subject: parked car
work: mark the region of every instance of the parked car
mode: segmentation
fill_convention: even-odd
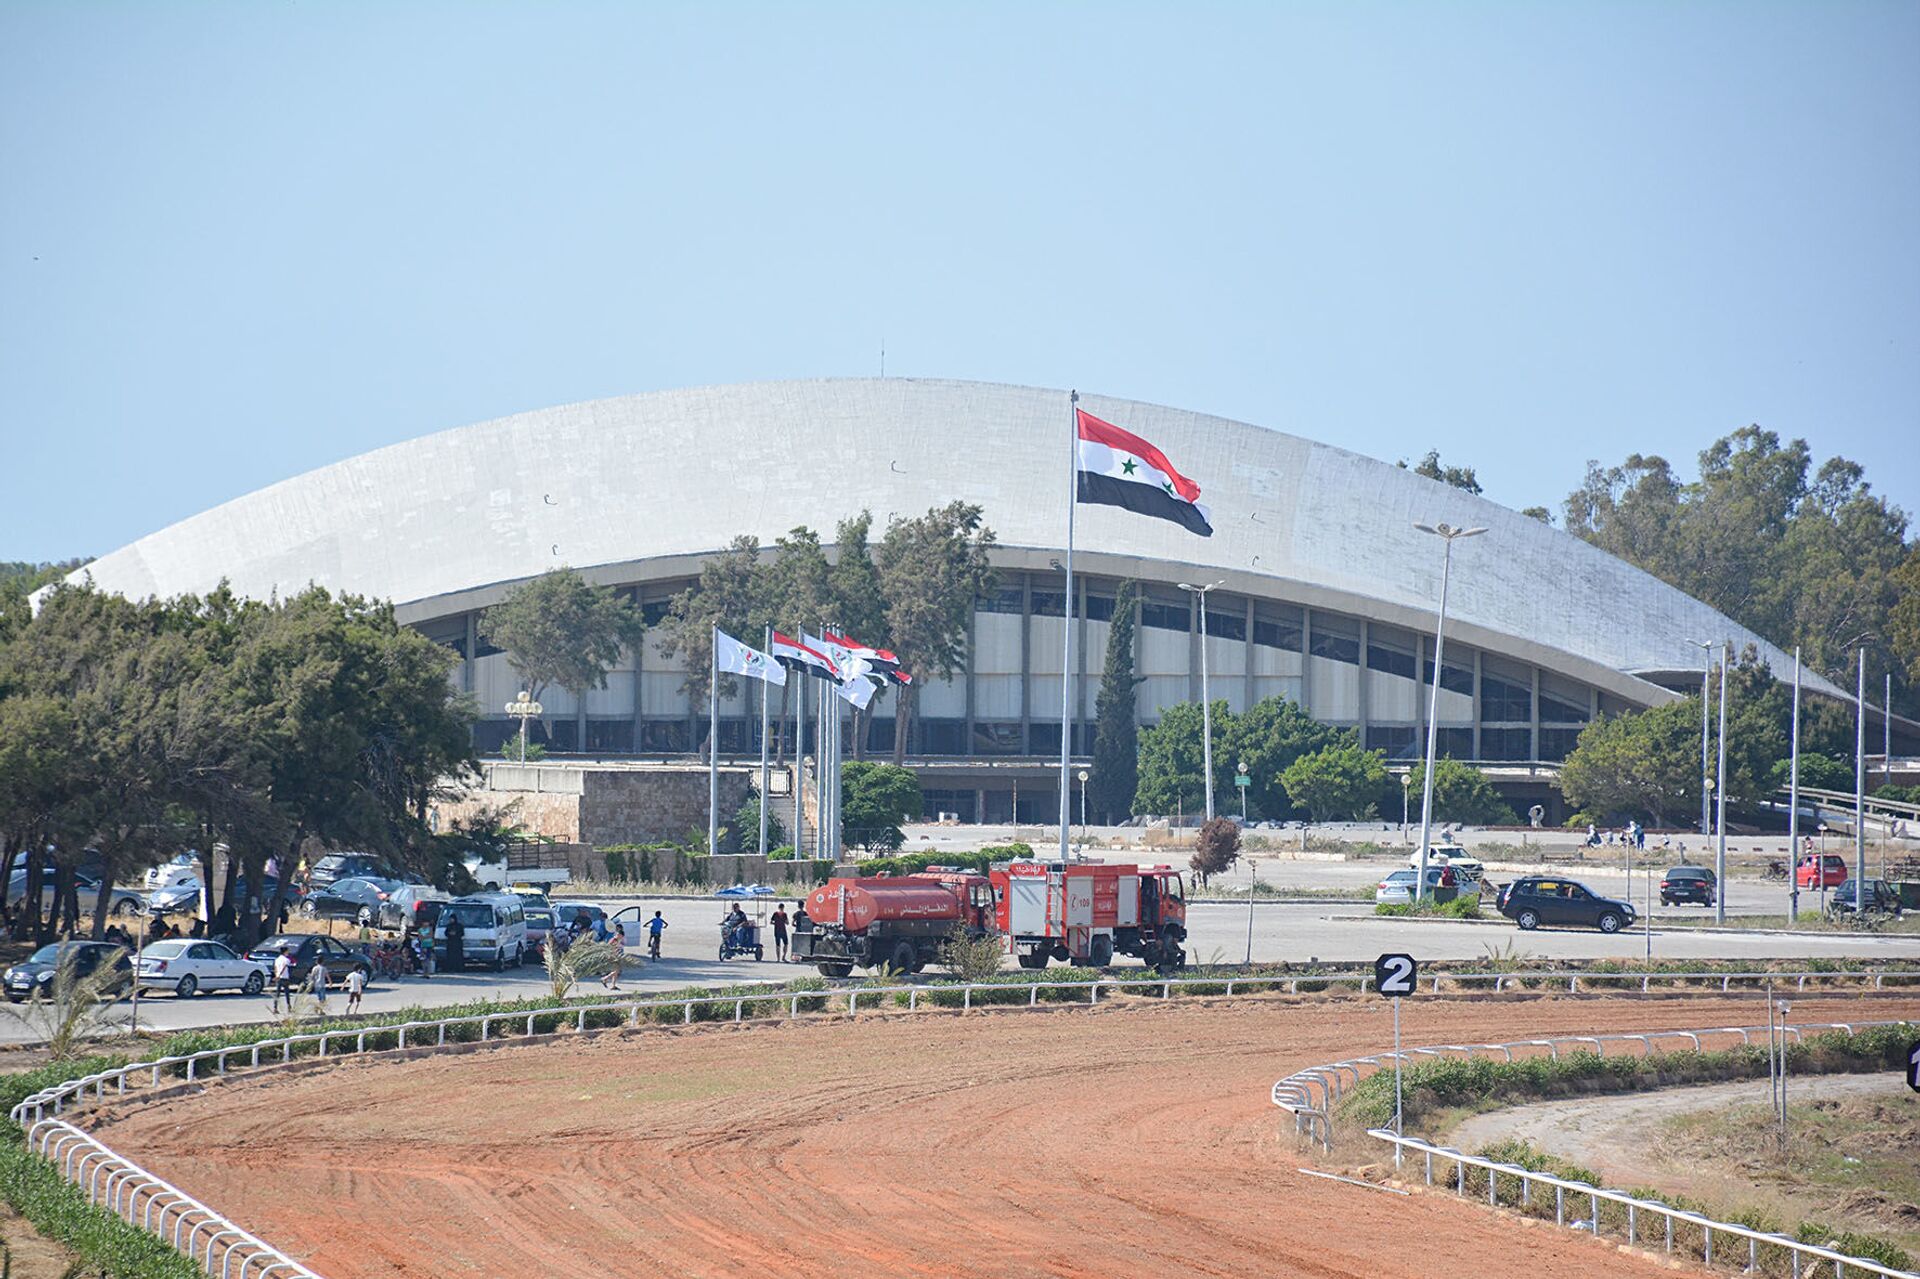
[[[97,876],[78,870],[74,879],[79,911],[84,918],[94,912],[102,884]],[[110,895],[109,913],[123,918],[137,914],[144,909],[144,903],[139,893],[131,889],[115,886]],[[24,900],[27,880],[27,868],[21,867],[13,871],[7,882],[6,896],[9,903]],[[52,890],[54,871],[49,866],[43,873],[41,888],[43,907]]]
[[[372,855],[360,853],[337,853],[322,856],[311,867],[308,880],[309,889],[315,891],[330,886],[340,879],[354,877],[393,878],[390,867],[381,859]]]
[[[156,917],[172,914],[198,914],[202,888],[196,881],[157,889],[148,895],[146,906],[147,913]]]
[[[430,928],[442,904],[453,899],[450,894],[429,885],[401,884],[390,891],[376,912],[376,921],[381,927],[399,930]]]
[[[1849,874],[1847,862],[1844,857],[1832,854],[1803,855],[1796,871],[1796,884],[1802,888],[1833,888],[1845,882]]]
[[[170,990],[184,999],[200,992],[224,989],[238,990],[246,994],[259,994],[265,985],[271,966],[242,957],[222,943],[209,940],[169,939],[151,943],[140,952],[137,961],[139,987],[143,990]]]
[[[1428,869],[1445,865],[1453,870],[1457,887],[1462,892],[1479,892],[1478,886],[1484,877],[1484,863],[1468,854],[1461,846],[1450,844],[1428,846]],[[1417,850],[1408,859],[1408,869],[1417,869],[1419,865],[1419,854]]]
[[[1411,904],[1418,873],[1414,868],[1391,871],[1376,887],[1375,900],[1377,904],[1389,904],[1404,905]],[[1458,894],[1457,886],[1449,867],[1430,865],[1427,872],[1427,893],[1437,901],[1451,900]]]
[[[333,938],[317,934],[278,934],[264,940],[246,952],[244,957],[250,962],[266,965],[269,969],[284,947],[293,948],[293,979],[296,985],[304,984],[316,959],[324,957],[331,984],[343,984],[349,969],[358,968],[372,978],[372,963],[366,955]]]
[[[1601,897],[1576,881],[1551,877],[1529,876],[1517,880],[1499,894],[1498,910],[1516,922],[1522,930],[1532,930],[1544,924],[1595,927],[1609,935],[1634,922],[1636,915],[1631,903]]]
[[[523,910],[527,936],[527,953],[531,956],[543,956],[546,942],[554,926],[553,910],[545,905],[528,905]]]
[[[398,880],[366,877],[347,877],[336,880],[328,887],[313,893],[300,904],[301,913],[309,918],[328,919],[350,919],[362,924],[371,924],[376,921],[383,906],[403,885]]]
[[[1663,906],[1685,902],[1694,903],[1710,907],[1714,905],[1717,897],[1717,880],[1713,871],[1705,867],[1687,865],[1672,868],[1664,873],[1660,887],[1660,901]]]
[[[446,929],[454,918],[460,921],[463,934],[461,968],[470,962],[490,962],[495,971],[522,964],[529,952],[525,924],[525,907],[516,895],[500,893],[481,893],[455,899],[442,905],[436,920],[434,933],[438,959],[449,969]]]
[[[6,969],[0,979],[10,1002],[22,1002],[37,993],[50,995],[61,964],[69,955],[75,978],[90,976],[104,963],[111,964],[114,974],[103,989],[108,993],[116,994],[127,989],[132,980],[133,968],[125,948],[111,943],[86,941],[66,941],[43,946],[28,958]]]
[[[1887,913],[1898,916],[1903,908],[1898,894],[1888,881],[1876,879],[1865,880],[1865,911],[1869,913]],[[1834,889],[1827,908],[1833,914],[1850,913],[1856,910],[1858,900],[1857,887],[1860,882],[1850,877]]]
[[[576,919],[584,919],[590,927],[595,919],[608,920],[607,912],[599,904],[578,900],[552,901],[553,927],[572,931]]]
[[[149,891],[172,886],[178,883],[189,881],[197,882],[200,872],[199,858],[193,852],[184,852],[146,870],[143,879],[143,887]]]

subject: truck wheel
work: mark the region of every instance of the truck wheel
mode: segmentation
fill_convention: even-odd
[[[901,940],[893,949],[888,966],[893,974],[902,975],[909,973],[913,970],[916,952],[911,942]]]
[[[1089,963],[1096,968],[1105,968],[1111,964],[1113,957],[1113,939],[1107,935],[1099,935],[1092,940],[1089,956]]]
[[[834,979],[844,979],[850,975],[853,965],[849,962],[821,962],[816,965],[822,976]]]
[[[1020,953],[1016,955],[1017,964],[1023,969],[1035,970],[1044,968],[1047,962],[1048,957],[1045,951],[1038,951],[1030,953]]]

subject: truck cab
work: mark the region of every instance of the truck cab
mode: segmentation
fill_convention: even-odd
[[[1037,970],[1054,958],[1094,967],[1106,967],[1117,954],[1133,955],[1167,971],[1185,965],[1186,907],[1183,875],[1174,867],[1026,861],[995,865],[991,875],[996,898],[997,920],[1020,966]]]

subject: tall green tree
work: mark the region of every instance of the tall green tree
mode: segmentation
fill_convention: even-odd
[[[1411,468],[1415,474],[1444,483],[1476,495],[1483,493],[1474,468],[1454,465],[1443,465],[1438,450],[1429,450],[1419,462]],[[1401,469],[1408,469],[1408,463],[1403,459],[1398,464]]]
[[[912,769],[866,761],[847,761],[842,770],[841,822],[845,841],[867,851],[899,849],[904,842],[903,824],[921,817],[923,799],[918,775]]]
[[[1224,786],[1231,788],[1237,764],[1246,763],[1249,775],[1248,816],[1255,819],[1276,820],[1299,816],[1299,810],[1279,781],[1282,773],[1300,757],[1353,739],[1349,732],[1315,720],[1294,701],[1276,696],[1254,704],[1245,714],[1228,717],[1224,727],[1216,718],[1216,794]]]
[[[1101,685],[1096,698],[1093,761],[1087,789],[1089,803],[1101,824],[1121,822],[1131,814],[1139,782],[1139,745],[1135,691],[1144,678],[1136,675],[1135,641],[1137,624],[1138,586],[1128,580],[1119,586],[1109,627]]]
[[[660,646],[665,655],[683,654],[689,670],[682,686],[697,708],[706,706],[713,662],[712,631],[716,627],[740,639],[758,635],[774,619],[767,572],[762,566],[759,540],[751,535],[736,536],[722,551],[706,560],[697,582],[677,594],[658,630]],[[735,676],[721,675],[720,694],[731,695],[739,684]],[[704,735],[705,717],[699,720]]]
[[[1861,467],[1843,458],[1830,458],[1816,468],[1805,440],[1782,441],[1775,433],[1751,425],[1716,441],[1699,455],[1699,479],[1683,483],[1663,457],[1635,455],[1613,468],[1590,462],[1585,479],[1563,506],[1567,530],[1694,595],[1786,650],[1800,645],[1808,666],[1849,688],[1857,650],[1867,648],[1871,684],[1889,670],[1896,672],[1895,701],[1912,707],[1912,654],[1920,654],[1920,633],[1903,640],[1901,617],[1915,614],[1906,566],[1913,554],[1906,515],[1870,489]]]
[[[590,689],[605,688],[607,673],[619,658],[623,649],[639,644],[645,626],[633,604],[610,588],[593,585],[574,569],[564,567],[546,572],[510,590],[501,603],[487,610],[480,620],[480,635],[501,650],[536,702],[548,685],[557,685],[581,700]]]
[[[1134,812],[1169,817],[1204,813],[1205,781],[1201,707],[1196,703],[1181,703],[1162,708],[1159,721],[1140,732],[1136,791],[1132,807]],[[1225,701],[1217,701],[1213,709],[1216,735],[1230,718]],[[1216,752],[1216,766],[1221,760]]]
[[[969,627],[977,599],[991,592],[994,576],[989,557],[996,536],[984,523],[979,505],[956,501],[911,519],[894,517],[883,536],[875,559],[887,604],[886,629],[893,650],[916,680],[953,677],[966,662]],[[902,764],[916,702],[917,683],[899,690],[894,726],[894,764]]]
[[[1517,818],[1511,807],[1501,798],[1481,771],[1450,756],[1442,756],[1435,761],[1433,814],[1436,820],[1480,825],[1517,823]],[[1424,767],[1415,767],[1412,772],[1406,798],[1414,814],[1420,812],[1425,789]]]
[[[1365,749],[1351,741],[1299,756],[1281,775],[1281,782],[1293,802],[1307,808],[1316,822],[1367,816],[1381,791],[1386,777],[1383,753]]]
[[[853,639],[878,648],[893,647],[888,620],[888,603],[870,545],[872,515],[863,509],[858,515],[839,521],[836,527],[836,556],[830,576],[832,616],[841,633]],[[869,722],[885,706],[888,695],[896,686],[882,686],[867,707],[855,710],[854,758],[864,758]]]

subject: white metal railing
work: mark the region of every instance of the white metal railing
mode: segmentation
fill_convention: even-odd
[[[296,1059],[435,1048],[468,1041],[459,1032],[473,1031],[479,1043],[537,1035],[542,1021],[586,1031],[592,1019],[605,1029],[662,1024],[653,1014],[678,1010],[680,1024],[692,1024],[697,1009],[732,1013],[730,1021],[745,1021],[747,1005],[774,1006],[774,1015],[797,1019],[803,1009],[829,1012],[828,1000],[845,1000],[845,1015],[857,1016],[864,998],[870,1008],[904,994],[909,1012],[926,1003],[948,1007],[956,994],[961,1012],[980,1006],[1037,1007],[1043,990],[1085,995],[1085,1006],[1097,1006],[1102,992],[1157,990],[1163,998],[1186,994],[1285,989],[1287,993],[1345,987],[1364,992],[1374,981],[1370,972],[1318,974],[1124,978],[1045,982],[830,987],[819,990],[631,999],[425,1019],[292,1034],[246,1044],[137,1062],[70,1080],[28,1096],[11,1110],[13,1120],[34,1134],[70,1110],[128,1095],[129,1087],[158,1089],[168,1075],[192,1084],[233,1071],[287,1063]],[[1516,980],[1568,981],[1568,991],[1577,992],[1580,982],[1637,983],[1643,993],[1654,983],[1717,983],[1723,992],[1735,981],[1794,982],[1799,990],[1809,981],[1870,982],[1879,990],[1887,979],[1920,981],[1920,972],[1835,972],[1703,974],[1672,973],[1558,972],[1436,975],[1432,988],[1447,980],[1464,986],[1491,983],[1496,991]],[[114,1159],[126,1178],[143,1177],[164,1188],[164,1182],[88,1137],[99,1159]],[[1337,1095],[1339,1070],[1349,1070],[1358,1082],[1357,1061],[1320,1069],[1336,1071],[1333,1095]],[[228,1222],[223,1228],[261,1248],[268,1247]],[[1275,1085],[1275,1104],[1281,1102],[1282,1082]],[[1319,1113],[1324,1121],[1326,1079]]]
[[[262,1279],[274,1275],[321,1279],[318,1274],[242,1228],[204,1203],[107,1148],[87,1133],[61,1120],[44,1120],[34,1124],[26,1136],[29,1147],[56,1165],[64,1178],[82,1190],[90,1204],[100,1205],[127,1222],[162,1238],[218,1279]]]
[[[1434,1160],[1452,1161],[1454,1191],[1463,1197],[1468,1194],[1469,1169],[1484,1173],[1487,1204],[1499,1205],[1501,1177],[1518,1186],[1519,1209],[1529,1212],[1536,1192],[1552,1192],[1556,1224],[1569,1225],[1569,1195],[1576,1209],[1584,1196],[1586,1212],[1572,1217],[1574,1225],[1601,1239],[1605,1228],[1617,1227],[1629,1246],[1653,1247],[1663,1240],[1666,1254],[1676,1252],[1676,1224],[1680,1227],[1680,1245],[1690,1254],[1689,1228],[1700,1235],[1699,1255],[1707,1266],[1716,1264],[1716,1239],[1732,1244],[1732,1258],[1723,1242],[1719,1264],[1742,1264],[1745,1273],[1757,1273],[1769,1248],[1786,1254],[1793,1279],[1810,1279],[1828,1265],[1836,1279],[1855,1274],[1901,1279],[1920,1279],[1920,1273],[1899,1269],[1780,1234],[1716,1220],[1666,1204],[1462,1152],[1383,1129],[1369,1129],[1368,1135],[1395,1146],[1396,1156],[1423,1155],[1426,1185],[1432,1186],[1446,1181],[1444,1164],[1437,1183]],[[1624,1226],[1616,1226],[1614,1219],[1624,1209]],[[1739,1254],[1739,1242],[1745,1240],[1744,1259]],[[1613,1211],[1603,1214],[1602,1205],[1610,1205]]]
[[[827,1000],[845,999],[847,1015],[857,1015],[863,998],[872,1005],[904,994],[911,1012],[923,1002],[945,1004],[958,994],[962,1012],[981,1005],[1017,1005],[1023,992],[1026,1006],[1036,1006],[1041,991],[1084,992],[1089,1005],[1097,1004],[1102,991],[1157,990],[1165,998],[1178,993],[1221,993],[1284,988],[1288,994],[1346,986],[1362,993],[1374,984],[1371,971],[1321,974],[1127,978],[1033,982],[829,987],[818,990],[632,999],[415,1020],[300,1033],[240,1045],[134,1063],[68,1081],[26,1097],[11,1113],[20,1125],[62,1113],[68,1105],[127,1093],[129,1076],[148,1075],[148,1086],[157,1088],[166,1072],[193,1083],[210,1071],[218,1078],[239,1064],[247,1068],[293,1060],[310,1050],[317,1057],[368,1052],[368,1038],[380,1041],[371,1052],[444,1046],[450,1030],[473,1029],[481,1043],[493,1040],[499,1027],[505,1036],[534,1035],[541,1020],[572,1021],[576,1030],[587,1030],[589,1018],[601,1021],[604,1029],[658,1023],[647,1014],[678,1009],[682,1024],[692,1024],[696,1008],[731,1010],[733,1022],[744,1021],[746,1005],[783,1005],[786,1017],[798,1017],[803,1006],[825,1012]],[[1442,983],[1502,990],[1506,984],[1524,981],[1565,982],[1570,994],[1587,987],[1634,985],[1644,994],[1656,984],[1685,986],[1705,982],[1726,993],[1734,982],[1771,982],[1804,991],[1808,982],[1869,983],[1877,991],[1889,980],[1920,982],[1920,972],[1668,973],[1542,971],[1475,974],[1435,974],[1429,983],[1436,992]]]

